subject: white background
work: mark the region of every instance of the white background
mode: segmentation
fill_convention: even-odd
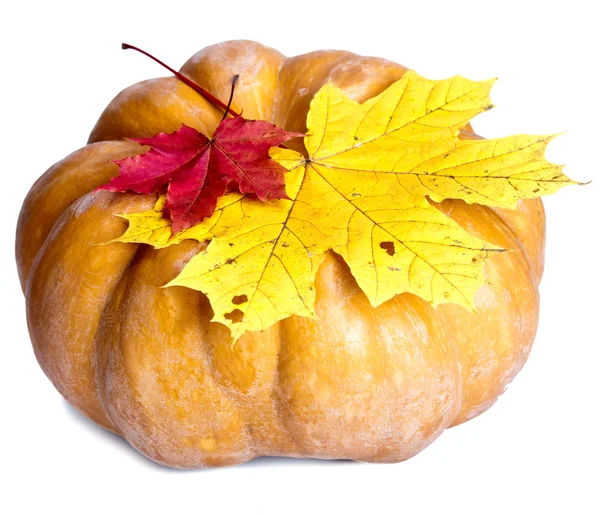
[[[599,40],[593,1],[534,2],[402,1],[387,2],[265,1],[220,1],[54,2],[6,2],[1,9],[0,110],[2,193],[0,392],[2,401],[0,511],[7,514],[34,513],[374,513],[600,513],[598,493],[600,452],[598,427],[600,283],[598,274],[600,125]],[[548,158],[568,165],[566,171],[573,179],[595,181],[589,186],[568,188],[546,201],[548,220],[547,265],[542,287],[541,324],[529,362],[497,404],[481,417],[449,431],[417,457],[401,464],[385,465],[265,458],[237,467],[188,472],[168,470],[148,461],[119,438],[89,423],[67,406],[39,369],[30,346],[13,253],[15,224],[22,200],[35,179],[52,164],[83,144],[102,109],[118,91],[137,81],[165,74],[157,65],[136,53],[120,51],[122,40],[143,47],[176,67],[205,45],[238,38],[256,39],[289,55],[324,48],[339,48],[398,61],[433,79],[460,73],[473,79],[500,77],[492,96],[497,108],[476,119],[475,129],[488,138],[517,133],[568,132],[550,145]]]

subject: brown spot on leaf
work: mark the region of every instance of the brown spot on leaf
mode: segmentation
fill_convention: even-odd
[[[241,310],[237,309],[236,309],[228,313],[223,316],[228,320],[229,320],[233,323],[238,323],[242,321],[244,316],[244,314]]]
[[[238,305],[248,302],[248,298],[247,295],[243,294],[244,295],[237,295],[233,297],[232,302],[233,304]]]
[[[393,242],[387,241],[389,242],[382,242],[380,243],[380,247],[386,251],[388,255],[393,256],[395,255],[395,246]]]

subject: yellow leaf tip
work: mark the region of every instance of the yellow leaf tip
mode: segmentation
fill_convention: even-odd
[[[118,239],[114,239],[106,242],[94,243],[91,244],[91,246],[102,246],[107,245],[113,243],[122,242]]]

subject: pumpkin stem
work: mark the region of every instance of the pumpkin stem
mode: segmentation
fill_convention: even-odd
[[[225,104],[220,100],[187,77],[169,66],[147,52],[135,46],[124,43],[123,42],[121,46],[124,50],[129,49],[133,49],[147,56],[171,72],[180,80],[189,86],[214,105],[224,110],[225,114],[224,118],[228,113],[235,117],[240,115],[231,109],[230,106]],[[232,96],[233,94],[233,87],[232,89]]]
[[[221,120],[222,123],[225,118],[226,118],[228,113],[233,113],[231,110],[231,104],[233,99],[235,87],[236,84],[239,79],[239,74],[237,74],[233,76],[231,88],[230,95],[225,111]]]

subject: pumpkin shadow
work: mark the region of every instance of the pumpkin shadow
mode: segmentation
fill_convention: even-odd
[[[152,460],[137,450],[121,436],[98,425],[69,404],[63,400],[63,404],[67,413],[71,418],[76,419],[77,423],[86,430],[93,434],[93,436],[118,448],[120,452],[127,455],[139,463],[160,472],[167,473],[187,473],[225,470],[231,467],[226,467],[206,469],[178,469],[165,466]],[[344,459],[325,459],[270,456],[260,456],[250,461],[233,466],[237,469],[271,468],[290,467],[300,467],[356,465],[360,462]]]
[[[274,456],[260,456],[252,460],[236,466],[236,468],[242,469],[246,468],[253,469],[251,468],[278,467],[303,467],[307,466],[311,467],[318,466],[358,465],[358,462],[347,459],[327,459],[286,457]]]
[[[109,443],[109,445],[117,447],[120,452],[127,455],[139,463],[160,472],[171,472],[175,473],[190,472],[186,470],[170,468],[155,462],[138,451],[121,436],[97,424],[77,410],[63,399],[63,404],[68,415],[75,419],[79,425],[94,435],[94,437]]]

